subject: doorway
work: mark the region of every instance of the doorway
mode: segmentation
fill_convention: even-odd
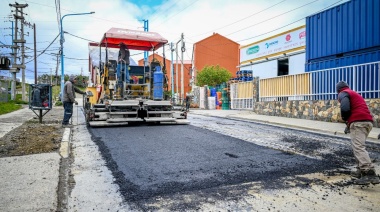
[[[288,58],[284,58],[286,59],[282,59],[278,60],[278,76],[288,75],[289,73],[289,62]]]

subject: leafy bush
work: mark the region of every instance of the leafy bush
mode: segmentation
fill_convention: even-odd
[[[199,86],[209,85],[210,86],[215,86],[224,82],[227,82],[232,76],[232,75],[228,70],[217,65],[218,66],[207,66],[202,69],[197,75],[196,80],[196,85]]]

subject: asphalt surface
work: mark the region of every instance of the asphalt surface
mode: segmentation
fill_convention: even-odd
[[[306,133],[301,131],[270,126],[242,121],[228,120],[212,117],[202,118],[195,115],[188,119],[193,123],[189,126],[132,126],[120,128],[94,128],[90,130],[94,140],[120,188],[120,192],[129,205],[135,205],[135,209],[143,210],[158,210],[159,207],[152,206],[162,202],[155,199],[182,194],[203,192],[219,200],[214,194],[216,189],[219,193],[226,187],[239,185],[238,190],[243,191],[247,189],[243,185],[247,183],[260,183],[262,189],[283,189],[289,186],[283,183],[284,178],[321,172],[354,165],[353,153],[350,149],[348,139],[322,135]],[[185,201],[179,201],[171,206],[169,210],[196,210],[198,206],[203,204],[204,198],[199,199],[193,198],[190,205]],[[373,143],[371,155],[375,158],[379,158],[379,145]],[[235,193],[224,192],[223,198],[239,198]],[[300,186],[311,183],[310,179],[298,179]]]
[[[177,211],[199,210],[204,211],[266,211],[270,210],[281,211],[376,211],[380,210],[380,186],[361,187],[350,185],[346,168],[342,171],[329,168],[353,164],[352,152],[349,145],[348,136],[343,134],[344,125],[340,123],[332,123],[256,115],[250,111],[220,111],[194,110],[190,112],[189,119],[192,123],[188,126],[128,126],[116,132],[111,128],[97,128],[98,132],[89,133],[79,106],[74,108],[71,147],[69,170],[68,191],[63,193],[67,211],[142,211],[146,210]],[[0,160],[1,177],[0,186],[0,211],[54,211],[57,207],[57,195],[61,157],[57,152],[28,156],[4,158]],[[34,116],[28,108],[6,115],[0,116],[0,136]],[[371,155],[375,160],[376,171],[380,173],[378,154],[378,142],[376,138],[380,128],[373,128],[367,145]],[[283,126],[301,129],[282,133],[283,128],[278,126]],[[129,145],[124,150],[112,142],[118,143],[122,146]],[[251,122],[265,123],[252,127]],[[145,128],[155,128],[145,134]],[[120,139],[107,140],[115,136]],[[267,125],[277,124],[270,129]],[[264,170],[264,174],[259,174],[259,170]],[[257,155],[262,161],[255,160]],[[132,152],[132,147],[138,150]],[[281,167],[277,171],[274,167]],[[237,119],[246,121],[237,122]]]
[[[133,127],[105,129],[91,129],[95,142],[102,144],[101,152],[108,152],[118,169],[113,172],[122,172],[125,177],[125,195],[127,199],[136,200],[148,198],[153,196],[174,193],[180,191],[196,190],[224,185],[264,180],[271,180],[291,174],[299,174],[318,171],[332,167],[324,167],[320,161],[267,148],[237,139],[222,135],[192,126],[154,126],[150,127]],[[314,168],[299,170],[298,166],[309,166]],[[133,193],[129,192],[132,187]]]

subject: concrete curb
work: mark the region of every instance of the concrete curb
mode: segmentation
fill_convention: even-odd
[[[57,194],[58,198],[57,211],[68,211],[67,207],[68,203],[69,193],[69,189],[68,185],[69,179],[69,175],[70,153],[70,145],[72,137],[71,132],[72,134],[72,129],[70,128],[65,128],[62,139],[61,144],[61,146],[59,150],[59,153],[61,157],[60,163],[60,167],[59,171],[60,175],[58,185]]]
[[[64,131],[61,143],[61,146],[59,151],[62,158],[68,158],[70,153],[70,143],[71,133],[71,129],[69,128],[65,128],[65,131]]]

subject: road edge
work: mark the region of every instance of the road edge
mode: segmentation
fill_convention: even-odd
[[[68,211],[69,183],[69,173],[71,161],[70,160],[70,148],[72,136],[72,129],[70,128],[65,128],[62,139],[61,144],[59,151],[59,153],[61,157],[60,162],[59,173],[59,177],[57,193],[57,211]]]

